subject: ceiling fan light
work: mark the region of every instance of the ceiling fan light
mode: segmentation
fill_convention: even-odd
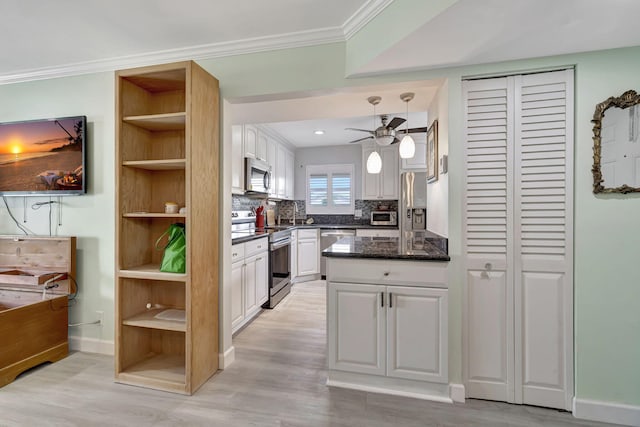
[[[373,151],[368,157],[366,167],[367,165],[367,172],[371,174],[377,174],[381,172],[382,166],[382,160],[380,156],[377,151]]]
[[[376,136],[376,141],[378,145],[384,146],[388,146],[389,145],[394,141],[395,137],[394,135],[385,135],[377,137]]]
[[[401,141],[399,147],[399,151],[400,157],[404,159],[413,158],[415,154],[415,143],[412,137],[408,134],[406,134]]]

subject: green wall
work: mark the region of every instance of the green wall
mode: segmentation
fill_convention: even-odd
[[[640,212],[640,198],[636,196],[594,196],[591,191],[591,118],[595,104],[612,95],[618,95],[628,89],[640,89],[640,47],[582,54],[357,79],[345,79],[345,45],[339,43],[315,47],[284,50],[216,59],[198,62],[220,79],[223,96],[236,102],[275,96],[292,97],[311,92],[389,82],[447,78],[449,85],[449,230],[451,258],[450,329],[450,381],[456,383],[462,382],[461,361],[461,294],[463,275],[461,268],[461,195],[463,180],[461,77],[487,73],[496,74],[572,65],[576,67],[575,197],[575,311],[576,393],[579,398],[640,405],[640,285],[640,275],[635,265],[637,250],[634,245],[640,238],[640,230],[634,212]],[[72,315],[80,320],[89,320],[93,310],[104,309],[108,317],[101,333],[86,329],[71,332],[78,335],[113,340],[113,226],[114,222],[113,169],[113,73],[102,73],[88,76],[0,86],[0,121],[70,114],[87,114],[94,128],[90,154],[91,194],[71,200],[64,215],[69,222],[64,231],[79,236],[81,277],[85,287],[79,305],[72,310]],[[4,212],[0,212],[0,233],[15,233]],[[89,219],[86,226],[70,223]]]

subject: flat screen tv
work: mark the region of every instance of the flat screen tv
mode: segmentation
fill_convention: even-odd
[[[45,195],[77,195],[86,193],[85,159],[86,155],[86,116],[71,117],[4,123],[0,123],[0,195],[6,196]]]

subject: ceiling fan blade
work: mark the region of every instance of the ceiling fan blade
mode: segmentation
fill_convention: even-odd
[[[399,117],[394,117],[388,125],[387,128],[395,129],[396,128],[407,120],[404,119]]]
[[[373,136],[369,136],[367,137],[366,137],[351,141],[348,143],[356,143],[366,140],[375,138]]]
[[[372,134],[372,135],[375,134],[375,131],[367,130],[367,129],[349,128],[345,128],[345,130],[352,130],[366,132]]]
[[[428,131],[428,127],[422,127],[420,128],[412,128],[408,129],[408,133],[425,133]]]
[[[396,136],[393,141],[392,141],[390,145],[396,144],[396,143],[400,142],[400,138],[399,140]]]

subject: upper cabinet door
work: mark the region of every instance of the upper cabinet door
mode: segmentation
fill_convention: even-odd
[[[231,159],[232,179],[231,183],[232,187],[232,193],[244,193],[244,164],[243,141],[243,131],[242,126],[238,125],[232,127],[232,154]]]
[[[276,173],[274,174],[276,181],[277,197],[281,198],[285,198],[286,188],[285,182],[286,176],[286,169],[287,151],[280,145],[278,145],[277,150],[277,164]]]
[[[268,148],[268,140],[267,136],[260,132],[258,132],[256,146],[256,158],[267,162],[268,156],[267,152]]]
[[[250,125],[244,125],[244,156],[246,157],[257,158],[257,150],[258,136],[258,132],[256,128]]]
[[[272,180],[272,184],[269,190],[269,197],[277,197],[277,152],[279,144],[273,138],[267,138],[267,163],[271,166]]]
[[[285,186],[285,198],[289,200],[294,200],[294,193],[295,171],[295,155],[291,152],[287,151],[286,156]]]
[[[413,134],[412,137],[415,143],[415,153],[413,157],[408,159],[402,159],[402,169],[413,170],[426,171],[427,167],[426,154],[426,134]]]
[[[398,199],[399,164],[398,148],[395,144],[394,146],[381,147],[380,152],[382,159],[382,168],[380,182],[380,195],[382,199]]]

